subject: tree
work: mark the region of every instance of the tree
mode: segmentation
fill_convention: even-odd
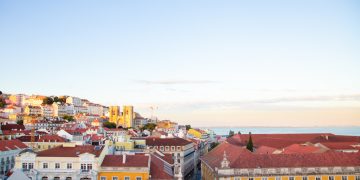
[[[229,133],[228,138],[232,137],[234,135],[234,131],[230,130]]]
[[[43,105],[49,105],[53,104],[54,100],[54,99],[50,97],[47,97],[43,99]]]
[[[18,120],[16,123],[19,125],[23,125],[23,120]]]
[[[116,124],[112,122],[106,121],[103,123],[103,127],[112,128],[116,128]]]
[[[63,119],[70,121],[68,122],[74,121],[74,117],[73,116],[65,115],[64,114]]]
[[[213,142],[210,144],[210,148],[209,151],[210,151],[215,148],[215,147],[219,145],[219,143],[217,142]]]
[[[185,125],[186,129],[187,130],[191,129],[191,125]]]
[[[153,123],[148,123],[141,128],[142,131],[145,130],[153,131],[157,125]]]
[[[1,90],[0,93],[1,96],[3,94]]]
[[[254,151],[252,138],[251,133],[250,131],[249,133],[249,140],[248,140],[246,148],[250,151],[253,152]]]
[[[6,104],[5,100],[4,99],[0,97],[0,108],[4,108]]]
[[[54,102],[59,102],[59,98],[56,96],[53,98]]]
[[[241,135],[241,132],[239,130],[237,134]]]
[[[66,98],[68,97],[64,96],[62,96],[58,98],[59,100],[59,102],[64,103],[66,103]]]

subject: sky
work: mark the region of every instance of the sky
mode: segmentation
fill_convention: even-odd
[[[52,95],[67,95],[81,97],[106,105],[134,105],[136,111],[147,117],[156,116],[160,119],[170,119],[183,124],[190,124],[194,126],[239,126],[360,126],[360,1],[351,1],[320,0],[290,1],[245,1],[232,0],[220,1],[205,0],[106,1],[81,0],[77,1],[35,1],[5,0],[0,2],[0,90],[6,93],[18,93]]]

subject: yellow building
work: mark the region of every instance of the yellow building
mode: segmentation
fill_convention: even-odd
[[[127,154],[121,155],[106,155],[99,169],[98,176],[98,180],[111,180],[115,179],[122,180],[148,180],[150,172],[150,157],[146,154],[135,154],[131,155]]]
[[[120,115],[120,107],[118,106],[110,106],[109,109],[109,121],[114,123],[118,125],[119,122],[118,122]]]
[[[202,133],[199,131],[195,129],[189,129],[187,133],[195,137],[200,139],[202,137]]]
[[[118,106],[110,106],[109,109],[109,121],[114,123],[118,126],[123,126],[121,127],[128,128],[133,127],[134,115],[134,113],[133,106],[123,106],[123,111],[124,112],[120,113],[120,107]]]
[[[251,152],[242,147],[225,142],[224,142],[208,153],[201,158],[201,167],[202,179],[206,180],[208,179],[241,180],[360,180],[360,153],[341,153],[337,152],[317,153],[287,154],[259,154]]]

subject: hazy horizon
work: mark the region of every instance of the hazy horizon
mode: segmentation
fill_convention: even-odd
[[[161,119],[168,119],[195,126],[297,126],[360,126],[360,3],[356,1],[309,1],[294,2],[284,1],[260,1],[254,2],[228,1],[224,2],[214,1],[111,1],[101,2],[80,0],[52,2],[48,1],[0,1],[0,62],[2,73],[0,80],[0,90],[4,93],[16,93],[54,95],[67,95],[85,98],[104,105],[134,105],[136,111],[149,118],[152,113],[149,107],[157,107],[153,114]]]

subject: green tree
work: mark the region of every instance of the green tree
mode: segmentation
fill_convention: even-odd
[[[210,145],[210,147],[209,151],[210,151],[220,144],[221,143],[216,142],[212,142]]]
[[[73,116],[65,115],[64,114],[63,119],[70,121],[68,122],[74,121],[74,117]]]
[[[185,125],[186,129],[187,130],[191,129],[191,125]]]
[[[64,103],[66,103],[66,98],[68,97],[64,96],[60,96],[62,97],[59,97],[59,102]]]
[[[0,97],[0,108],[4,108],[6,104],[5,100],[4,99]]]
[[[239,130],[237,134],[241,135],[241,132]]]
[[[23,120],[18,120],[16,123],[20,125],[23,125]]]
[[[248,140],[246,148],[250,151],[253,152],[254,150],[253,143],[252,139],[251,132],[249,132],[249,140]]]
[[[142,131],[145,130],[153,131],[156,127],[157,125],[153,123],[149,123],[145,125],[141,128]]]
[[[48,104],[46,105],[50,105],[53,104],[54,100],[54,99],[50,97],[47,97],[43,99],[43,105]]]
[[[232,137],[234,135],[234,131],[230,130],[229,133],[228,138]]]
[[[103,123],[103,127],[112,128],[116,128],[116,124],[112,122],[106,121]]]

